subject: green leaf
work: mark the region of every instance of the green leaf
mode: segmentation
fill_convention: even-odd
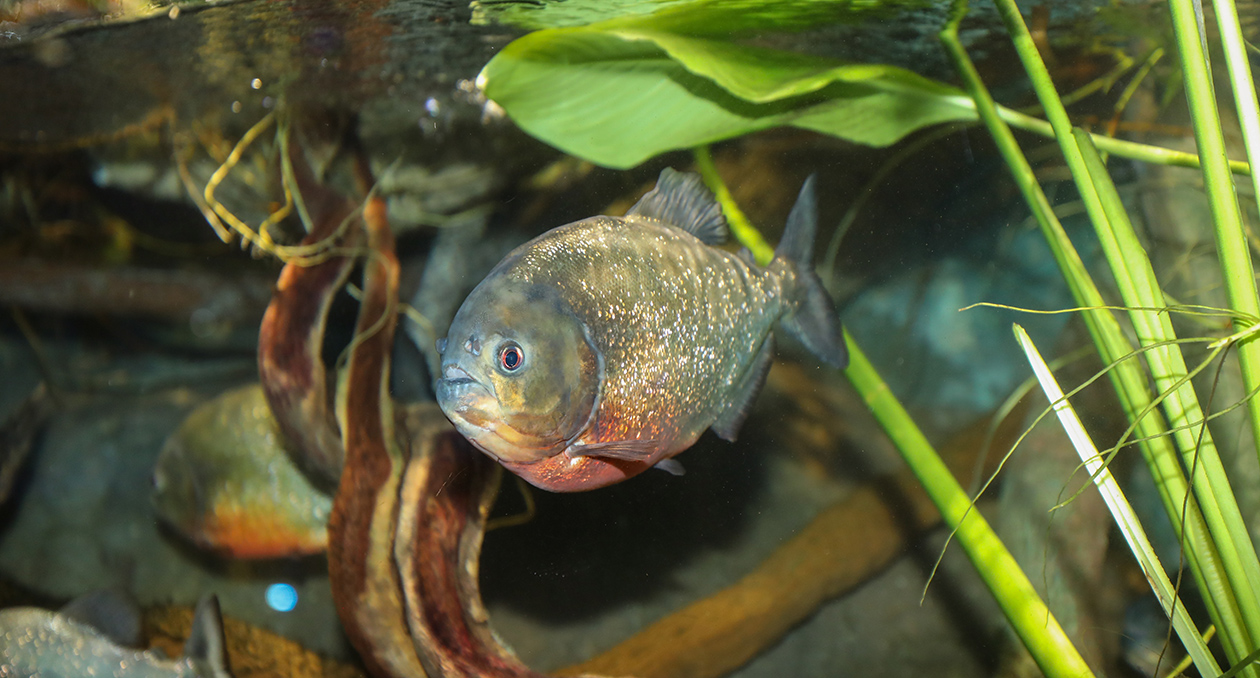
[[[610,29],[610,33],[625,40],[641,40],[651,42],[694,74],[711,80],[735,96],[752,102],[763,103],[814,92],[836,81],[859,82],[875,76],[887,66],[858,64],[838,64],[834,61],[818,57],[660,31],[636,29]]]
[[[634,23],[611,20],[598,26],[538,31],[512,42],[484,68],[480,80],[487,94],[526,132],[566,152],[608,167],[629,168],[663,152],[705,144],[775,126],[794,125],[870,145],[885,146],[924,126],[940,122],[976,119],[973,107],[959,91],[898,68],[883,65],[843,64],[826,59],[641,28],[649,19]]]

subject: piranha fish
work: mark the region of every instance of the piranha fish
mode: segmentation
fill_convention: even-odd
[[[672,457],[692,445],[706,428],[733,441],[765,379],[774,355],[772,326],[779,324],[825,363],[843,369],[849,359],[834,306],[811,267],[817,204],[813,176],[805,182],[773,259],[765,269],[715,246],[725,240],[727,227],[719,206],[697,175],[664,169],[655,187],[622,217],[596,216],[555,228],[509,253],[468,296],[454,318],[447,337],[437,343],[443,362],[435,388],[442,411],[474,445],[532,484],[548,491],[584,491],[619,482],[655,465],[677,473],[682,469]]]
[[[195,409],[165,443],[154,469],[152,502],[159,517],[198,546],[239,558],[272,558],[320,553],[327,548],[327,524],[333,500],[315,487],[290,460],[284,446],[284,438],[258,383],[229,391]]]
[[[103,678],[231,678],[225,647],[218,601],[213,595],[204,596],[195,610],[192,630],[180,659],[170,659],[159,651],[135,649],[140,635],[139,614],[134,605],[107,591],[85,595],[58,612],[37,608],[23,607],[0,610],[0,678],[82,678],[88,676]]]

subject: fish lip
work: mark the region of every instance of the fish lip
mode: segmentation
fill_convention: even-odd
[[[482,398],[494,399],[496,395],[492,384],[487,384],[475,378],[469,370],[454,362],[448,362],[443,365],[440,377],[435,380],[435,392],[439,405],[449,418],[461,417],[477,402]]]
[[[442,377],[440,381],[449,387],[453,387],[471,384],[480,384],[468,371],[456,364],[449,363],[443,367]]]

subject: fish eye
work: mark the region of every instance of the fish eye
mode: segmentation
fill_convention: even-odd
[[[443,337],[436,340],[436,349],[439,354],[444,354],[448,343],[446,337]]]
[[[498,352],[498,359],[500,368],[506,372],[514,372],[521,368],[525,359],[524,351],[519,345],[514,342],[507,342],[500,346]]]

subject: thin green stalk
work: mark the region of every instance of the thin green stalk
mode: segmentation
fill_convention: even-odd
[[[1234,0],[1214,0],[1213,5],[1224,51],[1248,160],[1253,164],[1260,162],[1260,108]],[[1254,278],[1254,273],[1240,221],[1238,233],[1223,233],[1223,228],[1218,228],[1218,246],[1221,250],[1222,266],[1224,270],[1227,255],[1237,275],[1247,275],[1245,279],[1227,280],[1231,303],[1235,310],[1247,312],[1260,308]],[[1248,381],[1248,374],[1253,380],[1260,376],[1260,367],[1254,360],[1260,356],[1257,342],[1251,341],[1241,348],[1246,354],[1240,353],[1245,385],[1252,385],[1255,381]],[[1253,400],[1249,405],[1252,425],[1256,440],[1260,440],[1260,402]],[[1252,176],[1254,194],[1260,196],[1260,177]],[[1229,240],[1227,251],[1223,240]]]
[[[851,360],[846,375],[875,415],[942,514],[944,521],[955,530],[955,536],[992,592],[1013,627],[1045,675],[1051,678],[1082,678],[1093,676],[1092,672],[1007,549],[978,511],[974,510],[970,499],[851,337],[845,332]]]
[[[996,598],[1011,624],[1043,671],[1049,678],[1092,678],[1093,674],[1012,556],[979,512],[972,509],[972,502],[850,335],[845,331],[850,363],[846,375],[872,411],[920,481]],[[697,163],[709,186],[715,193],[737,240],[751,250],[764,265],[773,255],[773,251],[738,208],[713,164],[707,146],[695,149]],[[734,227],[741,222],[744,228]]]
[[[1184,77],[1184,82],[1197,146],[1203,164],[1204,186],[1215,226],[1218,255],[1230,305],[1234,311],[1254,317],[1260,314],[1260,298],[1257,294],[1254,273],[1232,180],[1224,160],[1226,149],[1201,30],[1196,19],[1194,0],[1170,0],[1169,5]],[[1250,340],[1239,343],[1238,354],[1245,391],[1260,385],[1260,343]],[[1260,401],[1253,400],[1248,407],[1255,440],[1260,441]],[[1248,76],[1246,83],[1236,82],[1236,86],[1255,89]],[[1232,7],[1228,7],[1233,22],[1237,20]]]
[[[1240,124],[1243,134],[1246,155],[1250,164],[1260,163],[1260,101],[1258,101],[1249,61],[1234,0],[1213,0],[1213,5],[1235,100]],[[1260,194],[1260,177],[1253,176],[1252,181],[1256,196]]]
[[[1217,608],[1237,607],[1245,628],[1227,625],[1221,629],[1239,648],[1254,648],[1254,640],[1260,637],[1260,605],[1255,604],[1254,592],[1260,589],[1260,567],[1219,456],[1205,426],[1198,430],[1184,428],[1181,424],[1204,419],[1192,386],[1184,380],[1180,389],[1175,386],[1187,372],[1179,348],[1164,345],[1150,350],[1146,356],[1160,391],[1172,390],[1164,401],[1164,408],[1187,467],[1201,470],[1191,476],[1191,483],[1225,571],[1230,587],[1207,592],[1217,598]],[[1148,307],[1160,305],[1164,298],[1152,271],[1116,194],[1111,199],[1117,207],[1109,212],[1104,207],[1099,187],[1091,178],[1090,168],[1053,83],[1014,0],[995,0],[1033,87],[1052,126],[1083,201],[1099,235],[1126,304]],[[1129,314],[1144,346],[1174,338],[1170,320],[1164,315],[1135,310]],[[1099,159],[1098,178],[1114,190]],[[1131,235],[1122,246],[1118,232],[1122,230]],[[1230,178],[1226,168],[1223,175],[1227,182]],[[1224,163],[1215,163],[1220,171]]]
[[[1145,376],[1137,363],[1118,360],[1132,351],[1114,316],[1103,310],[1086,310],[1082,316],[1105,363],[1117,363],[1108,375],[1126,412],[1137,424],[1143,442],[1139,448],[1151,469],[1166,510],[1172,515],[1185,515],[1185,521],[1173,521],[1180,540],[1187,545],[1186,554],[1193,575],[1201,588],[1208,591],[1208,584],[1226,581],[1222,566],[1196,501],[1191,497],[1174,449],[1164,435],[1167,429],[1158,413],[1137,417],[1152,400]],[[966,7],[965,0],[956,0],[951,20],[941,33],[941,41],[977,105],[981,118],[988,127],[1016,182],[1037,219],[1078,305],[1085,308],[1100,309],[1104,302],[1039,186],[1032,170],[1009,129],[999,115],[995,104],[958,39],[957,30]],[[1207,602],[1214,619],[1223,625],[1241,629],[1236,610],[1227,604],[1220,608],[1210,597]]]
[[[719,174],[714,163],[708,146],[700,146],[693,149],[693,153],[699,172],[721,206],[732,234],[739,243],[748,248],[756,261],[762,265],[768,264],[774,255],[774,249],[764,239],[758,230],[750,222],[737,205]]]
[[[1193,154],[1092,133],[1091,138],[1100,151],[1134,160],[1161,165],[1197,168],[1201,166],[1199,157]],[[1003,107],[997,106],[995,110],[997,115],[1010,126],[1048,138],[1054,138],[1054,129],[1050,122]],[[1228,164],[1231,171],[1240,175],[1250,175],[1249,163],[1229,159]]]
[[[1242,582],[1231,580],[1234,596],[1253,642],[1257,637],[1253,624],[1260,606],[1256,581],[1260,576],[1260,567],[1226,473],[1207,425],[1193,426],[1191,422],[1206,421],[1196,394],[1187,377],[1187,369],[1181,350],[1171,343],[1176,337],[1168,314],[1133,308],[1128,313],[1142,345],[1149,347],[1146,357],[1157,387],[1167,395],[1162,405],[1167,413],[1177,442],[1187,466],[1197,465],[1198,471],[1192,480],[1218,549],[1227,567],[1241,568]],[[1094,223],[1125,303],[1133,307],[1150,307],[1164,299],[1153,270],[1101,159],[1080,130],[1073,130],[1104,206],[1105,218]],[[1240,570],[1233,570],[1230,577],[1238,575]]]

